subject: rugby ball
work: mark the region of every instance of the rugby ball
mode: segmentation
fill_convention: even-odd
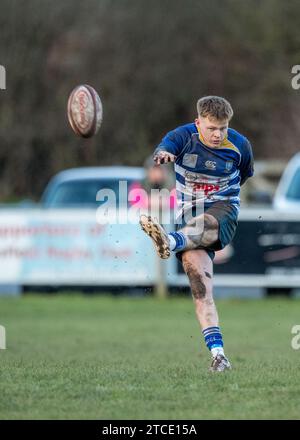
[[[86,138],[94,136],[98,131],[102,123],[103,109],[100,97],[94,88],[88,85],[80,85],[75,87],[71,93],[68,100],[67,113],[69,122],[74,132],[79,136]]]

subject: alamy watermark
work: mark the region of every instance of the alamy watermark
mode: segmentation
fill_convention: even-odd
[[[291,333],[296,336],[294,336],[291,341],[291,345],[294,350],[299,350],[300,348],[300,325],[294,325],[291,330]]]
[[[175,209],[176,199],[174,192],[165,188],[159,189],[152,189],[148,192],[143,188],[139,186],[131,188],[126,180],[120,180],[118,191],[108,188],[103,188],[98,191],[96,197],[99,206],[96,211],[96,219],[98,224],[138,224],[139,218],[141,214],[157,218],[159,222],[165,225],[179,225],[183,226],[192,222],[193,228],[189,234],[193,236],[193,230],[196,236],[203,231],[204,221],[204,206],[205,190],[199,189],[196,197],[194,193],[182,193]]]
[[[6,88],[6,70],[4,66],[0,65],[0,90],[5,90]]]
[[[295,75],[292,79],[291,82],[292,88],[296,90],[300,89],[300,65],[294,65],[291,70],[291,73]]]
[[[0,326],[0,349],[6,349],[6,334],[5,327],[1,325]]]

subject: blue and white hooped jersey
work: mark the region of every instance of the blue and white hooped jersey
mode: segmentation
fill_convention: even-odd
[[[229,128],[227,137],[223,142],[221,146],[216,148],[206,146],[203,141],[201,134],[194,123],[190,123],[177,128],[166,135],[156,149],[155,152],[162,150],[170,152],[176,156],[175,166],[177,201],[178,209],[177,218],[185,210],[197,205],[200,201],[206,207],[217,201],[227,201],[236,206],[239,211],[240,198],[239,195],[240,191],[240,187],[247,179],[253,175],[253,157],[251,145],[248,139],[233,129]]]

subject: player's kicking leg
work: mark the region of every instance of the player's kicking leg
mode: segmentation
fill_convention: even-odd
[[[142,215],[140,217],[140,224],[144,232],[146,232],[150,237],[152,239],[159,257],[164,259],[169,258],[171,251],[177,252],[179,251],[195,249],[201,247],[208,247],[218,239],[218,222],[212,215],[206,214],[202,214],[202,215],[193,219],[179,231],[167,234],[163,227],[158,222],[158,221],[150,216]]]

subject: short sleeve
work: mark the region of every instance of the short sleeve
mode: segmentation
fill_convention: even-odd
[[[178,156],[184,147],[185,143],[185,137],[183,131],[179,128],[178,128],[167,133],[166,135],[159,144],[155,150],[154,154],[155,154],[159,151],[166,151],[177,156]]]
[[[241,186],[249,177],[253,176],[254,172],[254,162],[252,148],[250,142],[246,138],[241,152],[241,160],[239,168],[240,168],[241,182]]]

